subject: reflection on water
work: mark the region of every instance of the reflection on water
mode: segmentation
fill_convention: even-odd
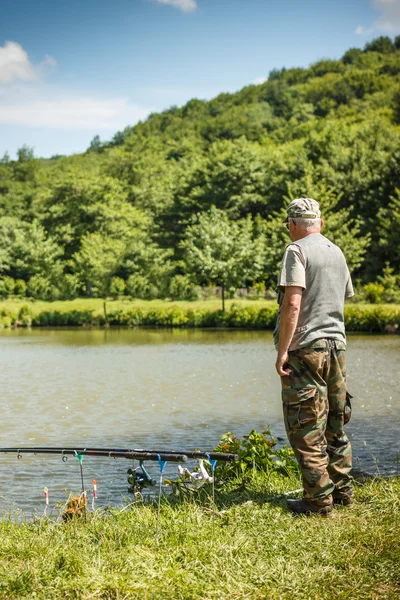
[[[76,444],[90,446],[193,448],[212,449],[222,434],[229,430],[241,435],[270,424],[274,435],[284,437],[280,401],[280,383],[274,369],[275,353],[270,332],[166,330],[80,330],[32,330],[2,331],[0,335],[0,355],[3,375],[1,379],[0,432],[3,446],[47,445],[68,446]],[[400,448],[397,435],[400,426],[397,368],[400,346],[400,337],[366,336],[350,336],[348,346],[348,387],[354,398],[354,416],[348,428],[357,462],[361,468],[391,472],[399,468],[395,463]],[[21,461],[10,455],[0,455],[0,495],[22,507],[41,507],[44,485],[51,489],[54,500],[65,500],[65,489],[79,491],[79,463],[74,458],[63,464],[58,457],[24,455]],[[99,481],[99,494],[103,501],[118,501],[127,490],[126,475],[129,461],[88,458],[84,462],[85,477],[88,483],[93,477]]]

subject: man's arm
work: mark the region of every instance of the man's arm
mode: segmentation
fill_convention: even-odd
[[[280,314],[280,331],[278,353],[276,364],[276,370],[281,377],[286,376],[290,373],[290,369],[284,369],[283,367],[288,359],[288,351],[295,331],[297,326],[298,319],[302,298],[303,287],[294,286],[285,286],[285,292]]]

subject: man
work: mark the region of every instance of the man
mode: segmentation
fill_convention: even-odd
[[[289,509],[294,513],[303,514],[317,513],[323,516],[332,516],[333,502],[349,506],[352,502],[353,487],[350,472],[352,464],[351,445],[344,431],[344,424],[350,412],[350,403],[346,388],[344,312],[344,299],[354,294],[349,271],[342,251],[328,239],[320,233],[323,223],[318,202],[311,198],[298,198],[289,204],[285,221],[292,241],[286,248],[278,281],[280,310],[274,337],[277,350],[276,369],[281,378],[284,419],[288,438],[298,460],[302,475],[304,492],[302,500],[288,500]]]

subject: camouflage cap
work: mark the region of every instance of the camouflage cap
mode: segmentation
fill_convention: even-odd
[[[311,219],[320,218],[321,214],[318,202],[311,198],[297,198],[292,201],[287,208],[287,216],[283,222],[287,223],[289,218],[306,218]]]

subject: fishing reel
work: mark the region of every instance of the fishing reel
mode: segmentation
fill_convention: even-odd
[[[139,466],[134,468],[129,468],[127,472],[128,476],[127,480],[130,485],[129,492],[134,493],[142,490],[143,488],[156,485],[156,480],[152,478],[148,471],[146,469],[144,465],[144,460],[139,460]]]

